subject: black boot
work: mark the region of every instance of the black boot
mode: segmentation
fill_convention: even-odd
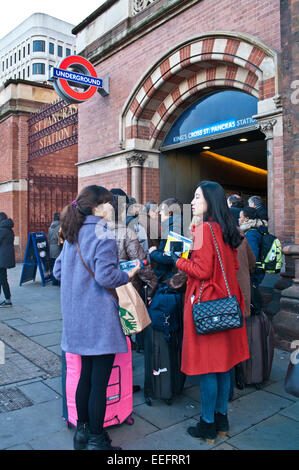
[[[188,434],[195,438],[205,440],[207,443],[212,444],[214,443],[217,436],[216,430],[215,423],[207,423],[201,418],[199,423],[198,423],[196,427],[189,427],[187,430]]]
[[[215,422],[216,430],[219,436],[224,437],[226,436],[229,429],[229,424],[227,416],[227,414],[223,414],[218,412],[215,412]]]
[[[90,432],[88,442],[86,448],[86,450],[121,450],[121,448],[113,447],[111,445],[111,441],[109,436],[107,432],[105,431],[104,431],[100,434],[91,434]]]
[[[74,443],[74,449],[77,450],[84,450],[86,447],[88,441],[89,435],[89,424],[87,423],[82,423],[78,422],[77,424],[77,428],[75,433],[73,441]]]

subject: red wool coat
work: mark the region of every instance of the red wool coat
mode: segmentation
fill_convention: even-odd
[[[181,258],[176,264],[178,268],[186,273],[188,278],[185,300],[184,315],[184,327],[182,351],[182,362],[181,371],[188,375],[194,375],[228,371],[235,365],[249,358],[249,352],[245,322],[242,328],[204,335],[197,335],[193,322],[191,296],[195,296],[194,301],[197,303],[202,282],[204,280],[204,287],[201,298],[201,302],[227,296],[227,290],[210,228],[205,222],[194,228],[194,238],[193,249],[189,260]],[[220,225],[213,221],[212,224],[220,252],[231,294],[237,297],[244,316],[244,299],[236,277],[239,266],[237,258],[237,250],[232,250],[223,240]]]

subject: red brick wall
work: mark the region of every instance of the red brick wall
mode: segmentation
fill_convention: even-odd
[[[179,16],[172,19],[143,37],[101,63],[96,68],[99,76],[110,76],[110,95],[104,98],[96,94],[90,101],[79,105],[79,161],[84,161],[102,155],[113,153],[119,151],[118,145],[119,139],[119,118],[123,106],[144,73],[169,50],[184,40],[209,31],[235,31],[253,35],[273,48],[280,50],[280,0],[224,0],[215,2],[215,0],[202,0]],[[266,94],[271,90],[272,83],[266,84]]]
[[[130,173],[130,169],[118,170],[86,177],[79,179],[78,187],[80,192],[85,186],[96,184],[104,187],[109,190],[113,188],[120,188],[124,190],[130,196],[131,188]]]
[[[27,179],[29,165],[38,173],[68,176],[73,176],[77,177],[78,172],[76,166],[78,155],[78,145],[75,145],[46,156],[35,159],[28,163],[28,134],[27,115],[12,115],[0,123],[0,140],[1,144],[0,165],[0,183],[13,180]],[[28,195],[27,191],[15,191],[13,192],[0,193],[0,211],[6,212],[8,216],[14,220],[14,230],[16,237],[20,237],[20,245],[16,245],[15,248],[17,261],[23,261],[28,237]]]

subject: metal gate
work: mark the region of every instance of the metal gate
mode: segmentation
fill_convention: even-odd
[[[33,114],[28,120],[28,228],[28,232],[37,232],[42,231],[48,233],[48,229],[53,219],[53,214],[59,212],[76,197],[77,193],[78,178],[74,176],[68,176],[48,173],[45,164],[43,173],[35,168],[35,162],[42,157],[49,155],[78,143],[78,106],[74,104],[71,105],[63,100],[58,100],[53,103],[45,105],[39,112]],[[77,160],[77,155],[74,162],[74,164]]]
[[[65,205],[66,205],[76,198],[77,192],[78,179],[72,176],[48,175],[38,173],[37,174],[33,168],[29,168],[28,181],[28,232],[37,232],[42,231],[48,233],[48,229],[53,219],[53,214],[57,212],[61,212]]]

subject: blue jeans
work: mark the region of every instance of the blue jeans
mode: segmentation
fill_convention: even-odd
[[[229,399],[231,382],[230,371],[219,373],[203,374],[199,376],[202,419],[208,423],[214,423],[214,413],[218,412],[222,414],[227,414],[228,401]]]

